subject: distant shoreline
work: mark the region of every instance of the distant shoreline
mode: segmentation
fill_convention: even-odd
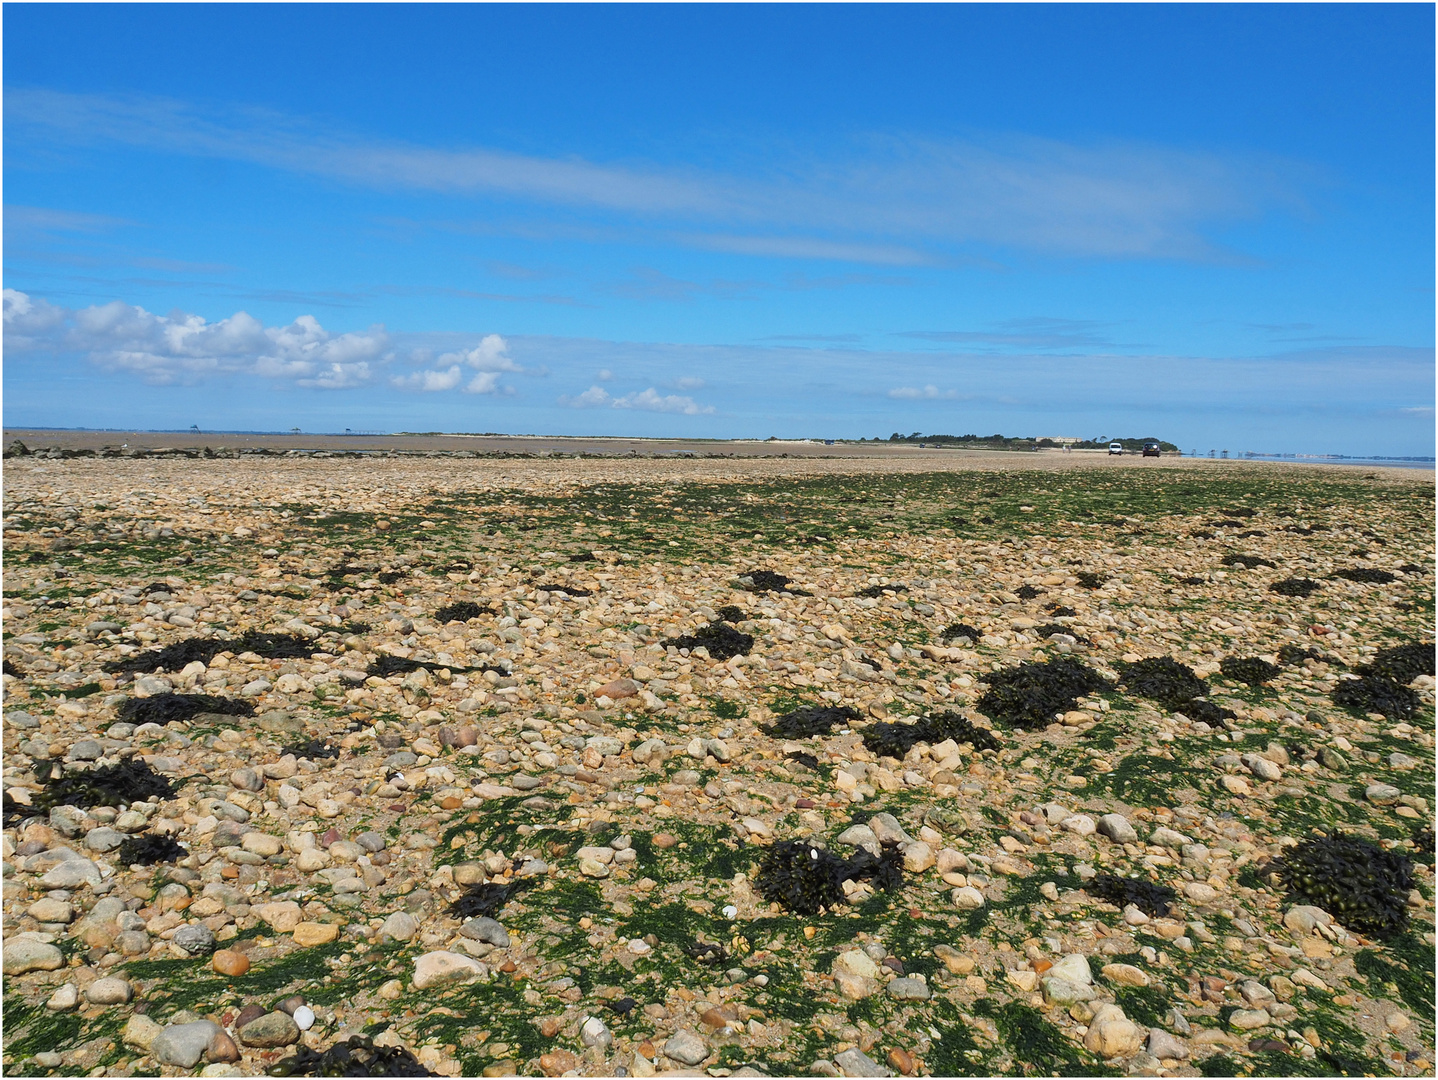
[[[1107,457],[1104,449],[1053,449],[1024,450],[851,440],[675,438],[601,435],[593,436],[476,433],[211,431],[17,427],[3,429],[3,444],[7,447],[17,439],[33,450],[43,447],[77,451],[97,451],[109,447],[154,451],[219,449],[314,453],[379,453],[387,451],[459,451],[498,454],[539,454],[656,455],[850,457],[1004,455]],[[1335,465],[1434,470],[1434,458],[1304,454],[1284,455],[1237,451],[1225,459],[1168,452],[1162,458],[1169,461],[1229,463],[1254,462],[1294,465]],[[1131,451],[1124,458],[1139,458]]]

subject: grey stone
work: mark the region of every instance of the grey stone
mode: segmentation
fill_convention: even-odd
[[[1365,798],[1376,805],[1389,805],[1397,802],[1403,793],[1399,789],[1389,784],[1379,783],[1368,784],[1365,790]]]
[[[929,988],[926,982],[914,977],[899,977],[889,982],[887,988],[888,993],[893,997],[900,1000],[927,1000],[930,995]]]
[[[1048,1004],[1066,1007],[1082,1001],[1092,1000],[1095,996],[1095,991],[1091,986],[1079,983],[1063,978],[1045,977],[1043,981],[1043,994]]]
[[[376,853],[385,849],[387,842],[385,836],[373,831],[365,831],[355,837],[355,842],[366,851]]]
[[[412,915],[406,912],[397,912],[388,916],[384,921],[380,929],[381,935],[399,941],[410,941],[418,931],[418,922]]]
[[[41,880],[48,889],[68,889],[77,888],[83,885],[99,886],[103,880],[99,868],[92,862],[83,858],[69,859],[54,866],[44,874]]]
[[[1318,759],[1321,765],[1330,770],[1340,772],[1346,770],[1349,761],[1334,747],[1324,746],[1318,749]]]
[[[262,1015],[244,1026],[238,1033],[241,1043],[251,1047],[268,1048],[290,1045],[298,1041],[301,1032],[292,1017],[282,1012],[275,1011]]]
[[[68,838],[74,838],[84,834],[94,823],[83,810],[73,806],[61,805],[53,808],[49,815],[49,823],[52,829]]]
[[[99,742],[89,739],[79,741],[72,745],[68,753],[69,758],[80,761],[96,761],[103,755],[103,748]]]
[[[892,1071],[881,1065],[857,1048],[851,1048],[834,1056],[834,1061],[844,1076],[855,1077],[887,1077],[893,1075]]]
[[[171,939],[174,944],[193,956],[205,955],[213,951],[217,945],[214,933],[202,923],[192,923],[179,927]]]
[[[887,813],[880,813],[873,816],[868,823],[875,837],[881,844],[886,842],[903,843],[911,843],[914,839],[908,835],[894,816]]]
[[[150,1046],[150,1054],[158,1063],[188,1069],[194,1068],[204,1054],[214,1036],[222,1030],[216,1023],[206,1020],[168,1026],[156,1036]]]
[[[587,1017],[582,1025],[580,1031],[581,1040],[586,1047],[596,1047],[607,1048],[613,1043],[613,1037],[603,1022],[597,1017]]]
[[[877,854],[881,848],[873,830],[867,825],[859,824],[852,826],[845,830],[836,838],[836,842],[843,845],[863,848]]]
[[[1188,1043],[1177,1035],[1172,1035],[1161,1028],[1153,1028],[1149,1032],[1148,1052],[1157,1058],[1174,1058],[1181,1061],[1188,1056]]]
[[[509,778],[509,784],[517,790],[522,791],[529,791],[541,787],[544,782],[542,778],[522,773],[517,773]]]
[[[1065,956],[1055,963],[1046,973],[1047,977],[1065,980],[1079,985],[1088,986],[1092,984],[1093,980],[1092,972],[1086,957],[1081,954],[1073,953]]]
[[[1122,815],[1115,813],[1101,815],[1096,824],[1096,831],[1100,834],[1119,844],[1136,843],[1138,839],[1138,835],[1127,819]]]
[[[39,727],[40,721],[27,712],[18,710],[5,714],[5,722],[7,726],[23,729],[33,729]]]
[[[492,918],[486,917],[478,917],[465,922],[460,929],[460,933],[464,936],[471,939],[489,943],[497,947],[504,948],[510,944],[510,938],[507,932],[501,924]]]
[[[91,1004],[106,1005],[123,1004],[130,1001],[133,993],[130,983],[118,977],[104,977],[94,981],[86,988],[85,997]]]
[[[91,830],[86,836],[84,843],[86,848],[99,852],[107,852],[118,848],[125,839],[125,834],[110,827],[102,826]]]
[[[692,1031],[681,1029],[667,1040],[662,1051],[665,1056],[686,1066],[697,1066],[709,1056],[709,1049],[704,1041]]]
[[[61,950],[54,945],[26,939],[22,939],[5,944],[3,950],[3,959],[0,963],[5,975],[18,975],[41,970],[55,970],[64,965],[64,958]]]

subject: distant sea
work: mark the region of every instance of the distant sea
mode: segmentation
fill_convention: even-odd
[[[1271,454],[1252,452],[1245,452],[1235,457],[1245,460],[1270,460],[1305,464],[1350,465],[1371,467],[1435,469],[1435,457],[1360,457],[1344,455],[1297,454]]]

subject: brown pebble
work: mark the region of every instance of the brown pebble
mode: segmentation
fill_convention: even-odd
[[[452,810],[459,809],[463,804],[463,800],[456,796],[447,796],[440,801],[440,808],[447,810]]]
[[[243,1007],[235,1019],[233,1028],[238,1031],[254,1020],[266,1014],[267,1010],[258,1004],[250,1004]]]
[[[321,836],[320,845],[327,849],[328,847],[342,839],[342,834],[335,828],[331,827]]]
[[[235,879],[239,877],[239,871],[237,867],[227,865],[221,869],[221,877],[228,879]]]
[[[662,849],[667,849],[676,845],[678,841],[674,835],[666,833],[658,833],[653,835],[651,842],[653,846]]]
[[[387,808],[390,812],[401,813],[407,809],[404,803],[396,803],[394,804],[390,804]]]
[[[518,1063],[507,1059],[490,1063],[483,1069],[482,1076],[489,1077],[513,1076],[518,1075]]]
[[[293,1016],[296,1009],[306,1004],[305,998],[301,995],[292,995],[282,1000],[276,1004],[275,1009],[288,1015]]]
[[[497,969],[504,973],[512,973],[517,970],[517,966],[512,959],[506,959]]]
[[[653,1059],[656,1054],[656,1050],[652,1042],[646,1040],[640,1043],[635,1049],[638,1054],[646,1058]]]
[[[223,1030],[213,1035],[207,1047],[206,1056],[207,1060],[212,1063],[224,1063],[238,1061],[241,1056],[239,1048],[231,1037]]]
[[[900,1048],[894,1048],[889,1053],[887,1059],[891,1067],[905,1075],[912,1075],[915,1065],[913,1057],[906,1051]]]
[[[461,748],[472,746],[478,744],[478,733],[474,727],[470,726],[464,726],[455,731],[455,745]]]
[[[805,797],[796,800],[795,806],[799,809],[810,809],[814,808],[815,804],[813,800]]]
[[[243,975],[250,969],[250,961],[243,953],[232,949],[221,949],[214,953],[212,960],[212,967],[215,972],[228,977],[238,977]]]
[[[541,1017],[536,1021],[536,1025],[540,1031],[541,1035],[547,1038],[551,1038],[558,1034],[562,1026],[562,1019],[557,1017]]]
[[[569,1071],[576,1068],[578,1064],[578,1058],[571,1051],[559,1050],[539,1056],[539,1066],[546,1076],[560,1076]]]

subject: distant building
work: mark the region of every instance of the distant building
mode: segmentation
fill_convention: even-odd
[[[1082,437],[1070,436],[1038,436],[1035,441],[1047,440],[1054,443],[1075,443],[1083,441]]]

